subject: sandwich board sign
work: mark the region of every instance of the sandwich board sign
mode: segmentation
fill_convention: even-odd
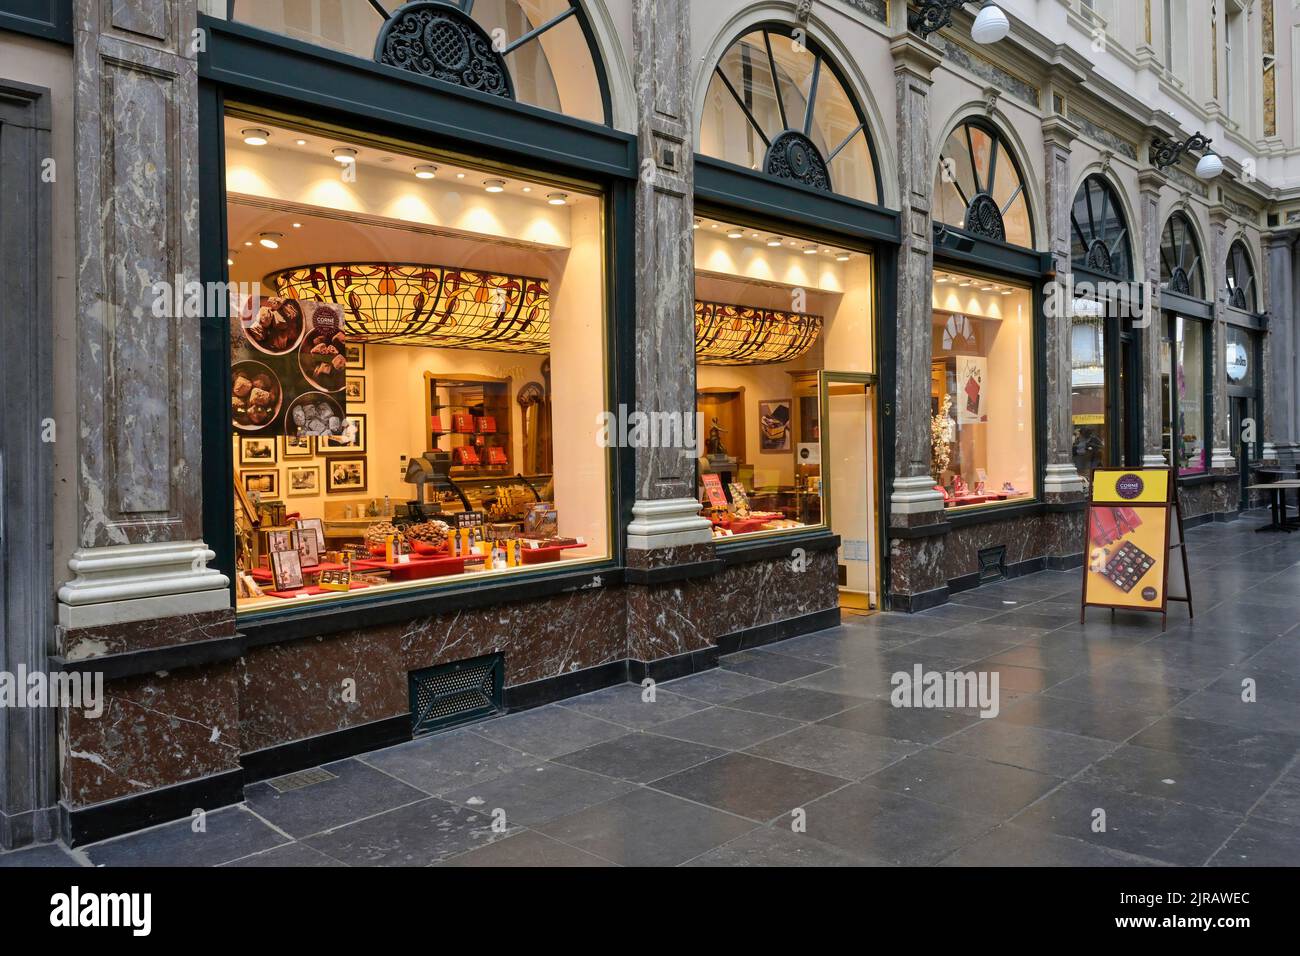
[[[1182,516],[1171,471],[1165,468],[1101,468],[1094,472],[1085,518],[1083,593],[1080,619],[1082,624],[1088,606],[1159,612],[1162,616],[1162,631],[1166,625],[1168,601],[1185,602],[1192,617],[1191,589],[1184,541]]]

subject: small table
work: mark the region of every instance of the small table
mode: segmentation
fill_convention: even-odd
[[[1300,504],[1300,480],[1291,479],[1271,482],[1254,484],[1247,486],[1247,491],[1261,491],[1270,493],[1271,509],[1271,520],[1269,524],[1258,528],[1256,532],[1289,532],[1297,530],[1297,526],[1288,522],[1285,497],[1288,491],[1296,491]]]

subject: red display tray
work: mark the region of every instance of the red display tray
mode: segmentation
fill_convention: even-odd
[[[521,551],[521,560],[524,565],[552,562],[560,559],[561,554],[564,550],[584,548],[586,544],[574,544],[572,545],[559,545],[534,548],[523,547]]]
[[[265,596],[283,599],[292,599],[300,597],[328,593],[343,593],[338,591],[325,589],[317,586],[312,586],[288,591],[263,591]],[[365,583],[352,583],[348,590],[358,590],[371,586]]]
[[[367,559],[354,562],[354,568],[360,570],[380,570],[387,571],[391,580],[401,581],[464,573],[467,557],[436,557],[428,558],[412,556],[408,563],[388,563],[378,559]]]

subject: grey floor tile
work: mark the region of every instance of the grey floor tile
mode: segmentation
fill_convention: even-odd
[[[1130,745],[1123,745],[1084,771],[1078,779],[1113,789],[1148,795],[1232,813],[1245,814],[1265,793],[1277,774],[1272,769],[1244,767],[1206,758]]]
[[[1015,818],[1016,824],[1059,834],[1111,849],[1178,865],[1197,866],[1204,864],[1241,822],[1241,817],[1162,799],[1105,788],[1093,783],[1071,782],[1048,795]],[[1104,811],[1105,832],[1095,831],[1098,810]]]
[[[802,721],[815,721],[846,710],[861,703],[861,698],[799,686],[782,685],[733,701],[729,706],[733,708]]]
[[[1023,726],[1032,726],[1106,740],[1123,741],[1158,720],[1160,715],[1122,707],[1111,700],[1080,701],[1037,695],[1013,702],[996,719]]]
[[[709,703],[720,704],[775,686],[772,682],[723,669],[721,667],[660,684],[662,688],[676,694]]]
[[[500,775],[518,767],[536,763],[536,758],[487,739],[466,727],[444,733],[432,735],[368,754],[361,758],[364,762],[431,795],[439,795],[453,789]]]
[[[293,842],[229,862],[220,865],[227,867],[244,868],[317,867],[343,867],[347,865],[301,842]]]
[[[745,752],[780,762],[846,779],[857,780],[919,749],[919,744],[866,734],[818,723],[808,725],[755,745]]]
[[[1129,652],[1129,648],[1098,643],[1091,645],[1080,642],[1030,641],[992,655],[987,659],[991,662],[1060,672],[1069,671],[1075,673],[1100,667],[1121,659]]]
[[[630,789],[633,784],[554,763],[547,763],[520,769],[484,782],[444,794],[448,802],[490,814],[498,810],[504,811],[506,821],[512,825],[532,826],[576,811],[611,798]]]
[[[565,843],[624,866],[676,866],[730,841],[754,828],[752,822],[657,791],[643,788],[540,827],[543,833]]]
[[[927,749],[909,756],[871,775],[866,781],[875,787],[909,795],[929,802],[1002,820],[1007,819],[1061,783],[1061,778],[1011,765],[939,750]]]
[[[992,630],[979,630],[977,625],[969,628],[963,628],[961,634],[950,632],[943,635],[924,638],[916,642],[906,645],[906,652],[932,656],[936,658],[950,660],[975,661],[1010,649],[1023,641],[1011,634],[1000,634]]]
[[[1138,746],[1213,759],[1246,767],[1270,768],[1280,773],[1294,757],[1300,747],[1300,738],[1294,735],[1266,732],[1187,717],[1169,716],[1158,721],[1128,741]]]
[[[1276,781],[1252,811],[1251,817],[1279,822],[1300,828],[1300,768],[1294,767]]]
[[[265,781],[244,787],[247,805],[276,827],[297,838],[325,830],[425,798],[426,793],[356,759],[349,759],[324,766],[334,778],[281,793]]]
[[[1248,688],[1257,701],[1269,702],[1276,701],[1300,705],[1300,674],[1291,674],[1273,670],[1265,664],[1255,664],[1252,658],[1227,671],[1214,681],[1203,688],[1206,692],[1222,694],[1240,700]],[[1249,686],[1246,681],[1252,682]]]
[[[566,867],[608,867],[612,865],[609,861],[565,844],[532,830],[522,830],[516,834],[462,854],[453,857],[438,865],[450,867]]]
[[[996,825],[996,820],[926,802],[916,798],[871,786],[869,782],[861,782],[841,789],[807,806],[807,835],[869,861],[908,865],[927,865],[936,863]]]
[[[893,690],[892,677],[897,668],[881,661],[872,663],[854,662],[824,670],[793,682],[790,686],[828,692],[850,698],[854,704],[859,704],[864,699],[886,699]]]
[[[508,826],[502,830],[495,829],[490,817],[431,796],[420,802],[385,812],[345,826],[314,835],[303,841],[313,848],[351,866],[427,866],[464,852],[509,836],[515,828]]]
[[[85,865],[69,853],[66,848],[58,844],[45,844],[7,852],[0,852],[0,868],[81,867]]]
[[[799,725],[798,721],[719,706],[655,726],[656,733],[727,750],[740,750],[793,729]]]
[[[1131,701],[1140,703],[1143,709],[1164,714],[1195,691],[1160,683],[1129,679],[1124,674],[1124,668],[1120,666],[1103,672],[1092,672],[1071,677],[1044,689],[1045,696],[1082,701],[1101,701],[1110,700],[1123,704]]]
[[[1045,831],[1006,824],[987,833],[943,860],[943,866],[1006,867],[1125,867],[1160,864]]]
[[[653,687],[653,693],[637,684],[621,684],[560,702],[563,707],[633,729],[646,729],[656,724],[704,709],[710,704],[685,696],[680,696],[668,690],[666,685]]]
[[[1278,699],[1258,699],[1252,702],[1243,701],[1240,696],[1212,693],[1201,691],[1178,703],[1170,712],[1174,715],[1199,719],[1265,732],[1285,733],[1300,730],[1300,704]]]
[[[203,832],[195,832],[191,819],[187,818],[168,824],[85,847],[84,852],[94,866],[213,866],[288,842],[287,838],[241,805],[206,813]]]
[[[627,728],[556,705],[548,705],[473,725],[474,732],[496,742],[537,757],[548,758],[575,751],[623,734]]]
[[[1209,863],[1213,866],[1259,866],[1295,868],[1300,865],[1300,827],[1291,827],[1271,822],[1253,820],[1248,822],[1226,842]]]
[[[975,724],[937,744],[937,748],[1066,778],[1070,777],[1119,746],[1115,741],[1107,741],[1033,727],[1021,726],[994,720],[981,720]]]
[[[724,669],[777,683],[792,681],[824,669],[827,665],[797,657],[792,657],[769,651],[751,650],[725,656],[720,659],[720,666]]]
[[[820,721],[820,724],[898,740],[931,743],[956,732],[980,719],[976,716],[954,710],[894,707],[888,700],[868,700],[859,706]]]
[[[865,865],[861,859],[802,834],[774,826],[757,828],[720,847],[710,850],[685,865],[692,867],[844,867]]]
[[[764,822],[789,815],[792,811],[846,784],[844,779],[742,753],[732,753],[652,783],[653,788],[759,822]]]
[[[646,783],[723,755],[726,751],[687,741],[652,733],[636,732],[555,758],[555,762],[587,771],[637,783]]]

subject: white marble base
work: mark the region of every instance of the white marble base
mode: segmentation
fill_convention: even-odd
[[[633,521],[628,525],[627,547],[636,550],[651,550],[708,543],[713,540],[711,523],[699,514],[702,505],[694,499],[681,498],[652,501],[637,500],[633,506]]]
[[[1222,469],[1231,470],[1236,468],[1236,458],[1231,454],[1231,449],[1222,447],[1214,447],[1211,452],[1210,465],[1211,469]]]
[[[69,567],[77,576],[58,590],[60,626],[77,627],[118,623],[191,613],[226,609],[230,607],[229,582],[225,575],[206,566],[216,555],[201,541],[190,541],[115,546],[77,550],[69,561]]]
[[[943,494],[935,488],[937,482],[931,476],[915,476],[895,478],[890,500],[891,512],[895,514],[913,514],[933,512],[942,512],[944,505]]]
[[[1047,464],[1043,490],[1045,494],[1064,494],[1082,492],[1084,488],[1084,480],[1072,463]]]
[[[1169,464],[1163,454],[1157,453],[1153,454],[1144,454],[1142,465],[1147,468],[1168,468]]]

